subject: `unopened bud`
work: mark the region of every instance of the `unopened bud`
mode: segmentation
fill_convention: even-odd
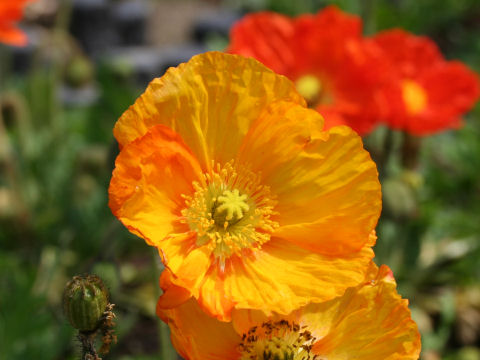
[[[96,330],[99,326],[104,312],[108,303],[108,292],[100,278],[95,275],[86,275],[84,276],[75,276],[72,280],[67,283],[63,297],[63,307],[65,315],[73,327],[81,331],[91,331]]]

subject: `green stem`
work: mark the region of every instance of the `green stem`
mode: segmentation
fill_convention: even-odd
[[[26,220],[28,216],[28,210],[23,198],[21,187],[21,177],[18,170],[18,165],[13,156],[13,147],[8,134],[4,121],[1,107],[2,101],[2,95],[0,91],[0,162],[3,162],[5,177],[9,188],[13,197],[12,207],[14,207],[14,212],[18,219],[22,221]]]
[[[72,6],[71,1],[62,1],[64,2],[60,2],[60,7],[58,13],[57,20],[55,24],[56,31],[60,30],[63,32],[67,32],[68,30],[71,18],[71,14]]]
[[[95,345],[96,331],[90,332],[84,332],[80,331],[78,337],[81,343],[82,349],[82,356],[81,360],[101,360],[95,348]]]
[[[402,165],[404,169],[411,170],[415,170],[418,168],[419,160],[419,155],[421,144],[421,138],[411,135],[407,133],[404,133],[402,146],[401,153],[401,159]]]
[[[364,24],[364,32],[366,35],[370,35],[374,33],[376,31],[375,14],[375,9],[376,7],[375,0],[363,0],[362,3],[362,16]]]
[[[392,154],[393,146],[393,132],[391,129],[387,129],[383,139],[383,147],[378,159],[377,166],[379,174],[380,179],[384,179],[388,172],[388,164]]]

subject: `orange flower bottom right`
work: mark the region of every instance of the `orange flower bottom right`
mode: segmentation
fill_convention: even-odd
[[[171,274],[167,271],[162,274],[161,283],[164,293],[157,304],[157,315],[170,325],[172,342],[177,350],[185,359],[194,360],[217,359],[259,360],[278,359],[306,360],[310,359],[325,360],[354,359],[358,360],[387,359],[418,359],[420,352],[420,335],[416,324],[411,318],[407,299],[402,299],[396,290],[396,283],[390,269],[383,264],[379,269],[372,261],[365,279],[360,285],[347,289],[344,295],[323,303],[312,303],[298,309],[287,315],[282,315],[254,310],[234,310],[231,322],[222,322],[204,313],[193,298],[189,298],[184,290],[173,285],[168,281]],[[179,306],[169,308],[169,298],[181,295],[186,301]]]

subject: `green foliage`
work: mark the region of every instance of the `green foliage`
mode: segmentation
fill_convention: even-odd
[[[140,320],[147,316],[154,333],[157,329],[154,312],[159,270],[152,256],[152,251],[120,225],[109,211],[107,189],[117,148],[112,135],[113,126],[116,120],[138,95],[138,90],[114,66],[102,65],[96,71],[100,97],[96,103],[86,106],[64,106],[59,101],[58,93],[62,86],[61,72],[52,64],[48,67],[34,65],[25,77],[9,76],[8,90],[0,89],[2,95],[6,93],[15,110],[2,112],[6,133],[2,138],[0,158],[0,294],[1,319],[0,324],[0,359],[37,359],[74,358],[79,348],[73,337],[73,331],[62,313],[61,293],[69,277],[75,274],[93,271],[104,277],[112,295],[112,302],[116,303],[120,322],[116,330],[120,340],[127,337]],[[139,339],[123,340],[127,347]],[[151,300],[139,305],[146,298]]]
[[[0,360],[11,360],[32,359],[45,360],[57,358],[63,353],[70,351],[73,332],[61,314],[53,312],[48,302],[47,294],[38,291],[36,268],[27,260],[9,253],[2,253],[0,257],[0,308],[0,349],[1,347]]]

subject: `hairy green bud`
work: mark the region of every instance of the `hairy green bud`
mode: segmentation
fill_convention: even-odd
[[[72,280],[67,283],[63,297],[63,307],[64,313],[73,327],[83,332],[96,330],[100,325],[103,315],[108,303],[108,292],[100,278],[95,275],[87,275],[83,276],[74,276]]]

